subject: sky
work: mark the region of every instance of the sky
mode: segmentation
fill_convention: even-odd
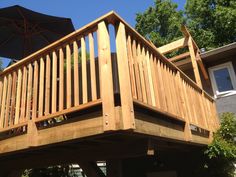
[[[0,8],[6,7],[14,5],[20,5],[31,10],[46,14],[55,16],[71,18],[74,25],[75,29],[79,29],[81,27],[112,10],[119,14],[124,20],[134,27],[135,25],[135,17],[138,12],[144,12],[146,9],[154,4],[154,0],[0,0]],[[185,0],[172,0],[179,5],[178,9],[184,9]],[[3,63],[5,67],[10,61],[6,60]]]

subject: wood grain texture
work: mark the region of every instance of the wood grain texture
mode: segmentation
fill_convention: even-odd
[[[82,86],[83,104],[88,102],[88,93],[87,88],[88,90],[87,81],[87,65],[86,50],[86,46],[85,39],[83,36],[81,39],[81,50],[82,66]]]
[[[120,88],[121,104],[123,124],[123,129],[128,129],[135,128],[134,119],[134,112],[132,95],[131,91],[131,81],[129,72],[128,55],[126,37],[125,28],[124,24],[120,23],[119,24],[116,28],[116,42],[117,60],[118,66],[119,82]]]
[[[99,64],[100,80],[100,84],[101,96],[103,104],[103,121],[104,129],[105,131],[110,130],[114,130],[115,128],[115,120],[114,99],[113,87],[112,70],[111,60],[110,39],[109,34],[107,28],[107,27],[104,21],[103,21],[98,24],[98,29],[97,33],[98,37],[98,54]]]
[[[73,50],[74,66],[74,105],[77,106],[79,105],[79,62],[78,60],[79,58],[78,53],[79,55],[78,49],[78,45],[76,39],[73,43]]]

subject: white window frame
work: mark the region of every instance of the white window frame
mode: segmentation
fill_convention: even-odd
[[[213,89],[215,99],[216,98],[228,96],[235,94],[236,94],[236,77],[232,63],[233,62],[227,62],[225,63],[208,68],[209,73],[211,82]],[[229,73],[233,88],[233,90],[223,91],[225,92],[219,92],[217,86],[216,81],[214,75],[214,71],[221,69],[224,69],[222,68],[227,68]]]

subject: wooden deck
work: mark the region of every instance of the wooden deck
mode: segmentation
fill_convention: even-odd
[[[4,70],[0,75],[0,154],[19,152],[23,150],[35,149],[55,144],[111,136],[117,133],[128,136],[150,137],[154,139],[163,139],[167,141],[176,141],[188,144],[204,145],[210,142],[212,133],[218,126],[218,120],[214,100],[207,93],[160,53],[154,46],[139,34],[114,12],[111,12],[102,17],[9,67]]]

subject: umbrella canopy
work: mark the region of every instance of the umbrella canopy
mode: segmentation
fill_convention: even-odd
[[[34,52],[57,40],[62,37],[74,31],[74,28],[71,19],[52,16],[47,15],[32,11],[20,6],[16,5],[11,7],[1,8],[0,11],[0,56],[3,57],[15,59],[21,59]]]

